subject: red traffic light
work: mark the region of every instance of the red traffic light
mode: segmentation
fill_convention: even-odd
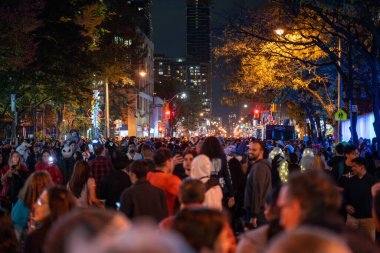
[[[253,118],[256,119],[260,119],[260,110],[259,109],[255,109],[254,112]]]
[[[165,112],[165,119],[168,120],[171,118],[171,112],[172,111],[168,110],[166,111]]]

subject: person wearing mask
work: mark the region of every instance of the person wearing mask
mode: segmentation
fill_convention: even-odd
[[[125,190],[122,194],[120,198],[120,211],[124,213],[128,218],[132,219],[140,217],[146,217],[153,218],[157,222],[159,222],[168,216],[168,207],[166,199],[165,192],[159,188],[154,186],[149,183],[146,179],[149,169],[149,167],[146,162],[139,160],[140,161],[135,161],[129,166],[128,173],[133,184],[132,186]]]
[[[44,150],[42,153],[42,157],[41,161],[36,164],[35,171],[43,171],[41,170],[47,171],[50,175],[54,183],[58,185],[62,185],[63,183],[63,177],[61,172],[57,165],[54,163],[54,159],[51,155],[51,154],[48,150]]]
[[[106,200],[105,204],[107,208],[111,208],[116,209],[120,203],[120,197],[123,191],[128,188],[132,185],[130,178],[128,174],[128,167],[132,161],[128,159],[125,153],[115,151],[116,157],[112,162],[114,169],[111,173],[103,178],[101,182],[101,189],[99,189],[98,194],[99,198]]]
[[[28,220],[32,212],[33,214],[33,206],[34,204],[45,189],[46,188],[52,186],[53,182],[50,175],[47,171],[36,171],[29,176],[20,192],[18,200],[12,210],[11,214],[13,223],[17,234],[19,239],[23,239],[24,232],[28,229]]]
[[[179,187],[182,181],[176,176],[172,174],[174,168],[174,164],[172,156],[170,150],[166,148],[161,148],[156,151],[153,158],[156,165],[156,170],[152,172],[148,172],[147,177],[148,182],[157,187],[161,189],[165,192],[170,215],[174,214],[175,201],[176,201],[179,191]]]
[[[68,213],[75,208],[76,204],[75,198],[68,190],[61,186],[52,186],[45,190],[38,199],[34,205],[34,214],[32,220],[36,225],[36,229],[34,230],[27,236],[25,244],[25,253],[39,253],[43,252],[43,248],[45,244],[45,240],[52,225],[61,217]]]
[[[361,157],[357,157],[351,161],[352,165],[352,171],[354,176],[348,180],[346,186],[344,190],[344,198],[346,206],[346,210],[348,214],[347,219],[347,224],[350,228],[358,230],[366,234],[371,237],[374,242],[375,238],[375,224],[372,218],[372,197],[371,190],[372,186],[376,184],[377,181],[374,177],[367,173],[367,168],[366,170],[367,163],[365,159]]]
[[[10,153],[8,164],[4,165],[0,170],[1,180],[2,187],[0,193],[0,202],[2,207],[8,209],[6,210],[11,210],[12,205],[16,203],[18,199],[18,195],[26,180],[29,175],[29,172],[26,166],[22,164],[21,159],[21,155],[16,150]]]
[[[249,163],[251,164],[247,178],[245,189],[245,193],[244,206],[248,214],[248,218],[249,222],[253,227],[257,227],[267,223],[264,214],[264,208],[265,200],[269,195],[272,189],[272,184],[271,167],[269,161],[263,158],[264,150],[264,146],[261,142],[255,141],[249,145],[248,155]]]

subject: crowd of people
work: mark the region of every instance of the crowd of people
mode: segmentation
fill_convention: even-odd
[[[380,162],[376,142],[360,139],[358,146],[351,143],[334,143],[328,140],[317,143],[298,141],[259,141],[252,138],[226,139],[215,136],[205,137],[148,139],[131,137],[118,140],[97,140],[69,139],[62,142],[25,140],[18,146],[0,142],[0,253],[43,252],[47,253],[114,252],[161,252],[282,253],[314,252],[339,253],[362,253],[379,252],[379,239],[376,229],[380,229]]]

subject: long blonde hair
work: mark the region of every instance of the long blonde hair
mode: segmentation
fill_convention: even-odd
[[[13,151],[12,153],[11,151],[8,161],[9,168],[13,167],[12,166],[12,159],[13,155],[16,155],[14,154],[18,155],[19,160],[17,166],[18,169],[22,163],[22,158],[20,153],[16,151]]]

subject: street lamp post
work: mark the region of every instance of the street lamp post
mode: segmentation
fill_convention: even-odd
[[[145,94],[146,86],[146,77],[147,73],[144,69],[140,69],[138,73],[139,77],[139,86],[137,92],[137,112],[142,106],[143,102],[142,100],[140,104],[140,92],[138,91],[142,90]],[[148,136],[150,136],[150,110],[148,105],[148,108],[143,108],[146,110],[148,110],[148,125],[149,123],[148,132]],[[144,111],[144,115],[145,113],[147,111]],[[149,100],[148,103],[149,105]],[[141,114],[140,117],[141,119]],[[141,122],[140,123],[141,125]]]
[[[105,99],[106,103],[105,108],[105,122],[106,134],[106,138],[109,138],[110,136],[110,125],[109,120],[110,122],[109,105],[109,84],[108,79],[106,79],[105,84]]]

